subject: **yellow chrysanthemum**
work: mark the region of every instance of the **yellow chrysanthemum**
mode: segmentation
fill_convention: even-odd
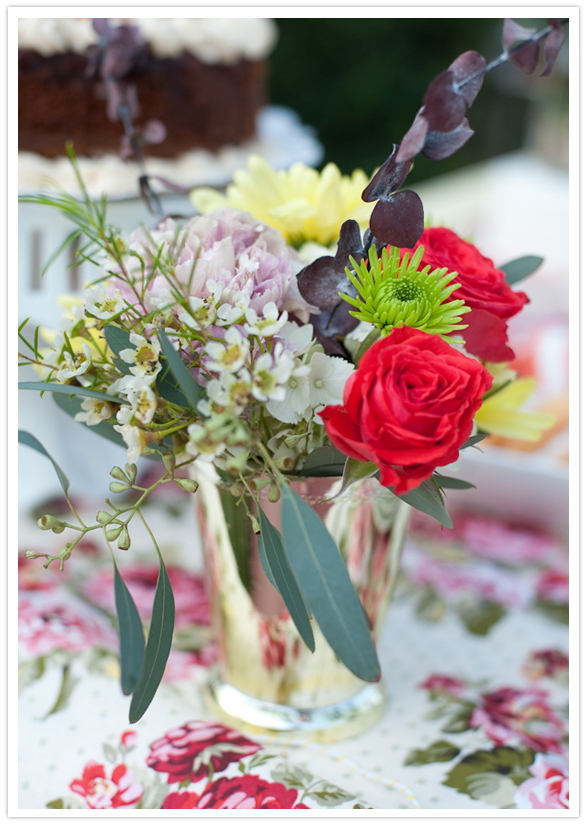
[[[363,230],[367,227],[374,204],[363,203],[361,195],[369,180],[363,171],[355,170],[351,176],[342,175],[336,164],[330,163],[320,173],[302,163],[296,163],[288,170],[275,171],[261,157],[253,155],[248,159],[248,171],[237,170],[225,196],[210,188],[201,188],[191,191],[191,201],[200,213],[207,214],[218,209],[229,207],[248,212],[265,223],[279,230],[289,244],[297,247],[310,240],[326,246],[337,241],[341,224],[348,219],[355,219]]]
[[[543,431],[553,426],[556,421],[554,416],[542,413],[520,411],[519,407],[532,395],[536,387],[536,380],[532,378],[521,378],[513,381],[487,398],[475,416],[475,422],[479,430],[509,438],[539,441]]]

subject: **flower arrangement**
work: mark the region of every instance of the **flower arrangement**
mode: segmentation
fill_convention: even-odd
[[[442,491],[471,484],[438,471],[491,432],[537,438],[550,419],[517,410],[530,388],[507,367],[514,355],[507,342],[507,322],[529,299],[511,287],[541,262],[532,256],[498,268],[473,245],[445,227],[424,226],[423,207],[416,193],[401,188],[418,153],[438,161],[457,151],[473,134],[465,117],[488,71],[508,59],[530,73],[537,65],[540,43],[544,40],[547,75],[566,36],[560,20],[553,20],[539,33],[505,20],[502,56],[489,65],[477,52],[466,52],[430,84],[413,125],[370,181],[361,171],[346,178],[330,163],[321,174],[298,164],[287,172],[274,172],[259,158],[251,158],[248,171],[238,173],[225,196],[203,189],[192,195],[201,213],[184,221],[166,216],[154,228],[140,227],[127,238],[106,221],[106,203],[60,195],[24,198],[59,208],[77,227],[72,236],[85,238],[79,254],[96,265],[96,277],[44,349],[18,332],[28,348],[21,361],[40,370],[43,381],[21,383],[22,388],[52,392],[57,403],[78,421],[127,448],[127,465],[112,469],[112,493],[136,492],[134,503],[119,506],[108,499],[93,525],[73,524],[46,515],[38,521],[40,529],[78,532],[57,556],[46,556],[46,565],[65,562],[88,531],[100,529],[107,543],[126,551],[131,546],[130,523],[136,516],[146,524],[141,504],[157,485],[172,482],[193,493],[199,485],[182,471],[191,464],[215,476],[246,513],[258,538],[261,560],[270,581],[276,586],[306,645],[313,650],[312,616],[341,661],[362,680],[377,681],[380,671],[368,621],[335,542],[314,510],[291,487],[293,479],[341,476],[340,495],[356,482],[373,476],[393,495],[451,527]],[[157,689],[169,654],[174,623],[173,591],[156,542],[160,565],[149,633],[145,644],[139,613],[114,561],[114,585],[120,633],[122,690],[131,695],[130,721],[141,718]],[[162,461],[163,476],[148,488],[137,483],[138,456]],[[260,491],[272,503],[281,502],[281,534],[264,513]],[[19,439],[46,454],[43,446],[29,433]],[[55,464],[66,498],[70,482]]]

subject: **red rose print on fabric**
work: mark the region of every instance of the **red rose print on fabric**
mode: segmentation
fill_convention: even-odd
[[[81,601],[68,594],[66,598],[54,591],[28,591],[19,596],[18,619],[19,642],[28,655],[36,657],[43,656],[57,649],[78,652],[93,647],[100,647],[114,650],[118,650],[118,640],[116,634],[103,618]]]
[[[518,788],[514,797],[514,801],[518,809],[569,809],[569,801],[568,758],[555,754],[550,753],[546,754],[537,754],[535,761],[529,768],[532,778],[525,780]]]
[[[548,694],[544,691],[533,688],[522,690],[510,688],[501,688],[491,693],[481,694],[482,704],[473,711],[469,720],[470,728],[480,728],[485,735],[499,745],[503,745],[517,742],[536,751],[561,753],[562,749],[561,740],[564,733],[564,724],[550,707],[547,701]]]
[[[210,764],[215,772],[223,771],[231,762],[239,762],[242,758],[256,753],[262,747],[234,730],[218,723],[203,721],[194,721],[167,732],[163,737],[152,744],[146,762],[149,767],[168,774],[167,784],[188,781],[194,782],[208,774]]]
[[[382,485],[393,487],[396,494],[400,495],[408,492],[430,477],[436,468],[456,461],[461,446],[471,434],[474,415],[481,405],[483,394],[491,388],[492,378],[479,362],[457,351],[438,336],[407,327],[392,330],[390,334],[370,347],[361,359],[357,369],[346,382],[342,405],[328,406],[320,413],[328,435],[335,447],[354,459],[375,463],[380,468]]]
[[[458,333],[465,339],[467,351],[484,360],[497,362],[514,360],[514,353],[507,345],[507,326],[505,322],[518,313],[529,300],[524,292],[512,290],[505,278],[505,274],[500,270],[472,244],[462,239],[451,230],[443,227],[430,227],[425,229],[415,249],[422,245],[426,249],[419,269],[429,265],[433,268],[447,268],[449,272],[456,271],[459,275],[453,279],[461,285],[451,295],[451,300],[462,299],[472,310],[465,318],[468,328]],[[416,250],[402,249],[402,256],[406,251],[411,255]]]
[[[105,766],[93,760],[86,764],[81,778],[74,779],[69,786],[72,791],[83,797],[86,807],[92,809],[127,808],[135,808],[143,796],[144,789],[142,785],[134,782],[133,772],[123,764],[116,765],[112,770],[111,778],[107,778]]]
[[[428,691],[433,695],[440,695],[445,694],[456,698],[460,698],[464,696],[467,690],[466,683],[458,679],[440,674],[432,674],[428,679],[421,683],[419,687]]]
[[[564,683],[568,682],[569,658],[567,654],[561,651],[554,649],[547,649],[533,652],[526,661],[523,668],[523,673],[526,678],[534,681],[547,677],[557,679]]]
[[[162,809],[310,809],[302,803],[296,803],[299,793],[294,789],[287,789],[283,784],[276,782],[269,782],[256,775],[248,774],[232,778],[222,777],[206,787],[201,795],[187,792],[169,794],[162,804]]]
[[[176,614],[176,627],[182,627],[188,624],[209,625],[211,620],[206,584],[203,576],[196,575],[181,568],[169,567],[168,574],[174,595]],[[123,567],[121,574],[132,595],[141,618],[147,621],[150,617],[159,569],[159,565],[147,564],[134,564]],[[115,608],[112,570],[97,571],[83,586],[83,592],[94,602],[108,612],[115,613]]]

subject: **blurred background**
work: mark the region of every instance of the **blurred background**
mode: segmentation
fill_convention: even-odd
[[[406,184],[418,191],[424,203],[426,218],[470,239],[499,266],[521,255],[541,255],[545,264],[520,286],[532,301],[508,326],[519,375],[536,375],[539,386],[532,406],[556,414],[557,424],[539,444],[494,443],[481,454],[469,449],[460,475],[477,485],[478,491],[466,491],[467,504],[496,509],[506,516],[533,519],[566,531],[568,504],[568,304],[569,300],[568,183],[569,147],[568,40],[549,78],[539,77],[542,65],[529,77],[508,62],[490,73],[467,116],[475,133],[463,148],[444,161],[434,162],[418,156]],[[383,162],[411,125],[429,83],[465,50],[476,49],[490,61],[500,53],[503,18],[276,18],[280,38],[269,59],[268,103],[299,119],[299,125],[282,130],[278,167],[300,160],[319,168],[334,161],[346,175],[360,167],[370,174]],[[87,273],[68,269],[69,257],[61,254],[41,281],[38,270],[71,229],[53,210],[32,206],[19,212],[19,318],[32,317],[31,323],[57,324],[63,312],[54,299],[60,294],[81,289]],[[49,398],[21,392],[20,411],[21,427],[35,433],[67,468],[81,493],[107,490],[109,467],[122,460],[115,446],[71,423]],[[56,483],[44,459],[21,446],[20,498],[24,507],[50,495]],[[155,221],[138,198],[111,203],[110,220],[128,230],[143,222]],[[189,200],[171,196],[164,202],[167,211],[194,214]],[[515,18],[523,26],[540,29],[548,22],[543,18]],[[85,457],[85,439],[94,453],[90,464]],[[96,457],[96,442],[104,447]]]

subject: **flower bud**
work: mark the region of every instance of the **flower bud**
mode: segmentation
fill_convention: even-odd
[[[131,543],[131,541],[128,529],[125,525],[121,530],[120,536],[117,543],[118,548],[122,550],[129,550]]]
[[[41,554],[34,550],[26,550],[25,553],[25,557],[30,560],[33,560],[43,556],[43,554]]]
[[[294,465],[294,460],[289,456],[285,455],[276,460],[276,464],[279,469],[283,470],[288,471],[292,469]]]
[[[258,520],[253,515],[249,514],[249,515],[254,533],[258,535],[261,532]]]
[[[71,543],[68,542],[63,549],[59,552],[58,557],[63,561],[67,560],[71,557],[72,547]]]
[[[96,517],[97,522],[101,524],[106,524],[110,522],[113,518],[113,514],[109,513],[106,511],[100,510]]]
[[[110,482],[109,489],[114,493],[120,493],[128,489],[128,484],[125,484],[118,481]]]
[[[176,462],[175,455],[172,453],[165,453],[162,458],[164,464],[168,472],[173,476],[174,471]]]
[[[63,522],[51,515],[45,515],[37,520],[37,526],[42,530],[51,530],[55,533],[59,533],[63,532],[65,528],[65,524]]]
[[[270,478],[256,478],[251,480],[251,485],[255,490],[259,491],[265,487],[270,484],[271,480]]]
[[[274,480],[270,486],[267,497],[270,502],[275,503],[280,500],[281,494],[279,487]]]
[[[197,482],[191,479],[175,478],[176,484],[182,489],[190,493],[195,493],[199,486]]]
[[[110,471],[110,475],[114,478],[120,481],[128,482],[128,479],[122,468],[116,466]]]
[[[113,541],[117,539],[123,529],[123,525],[118,524],[106,530],[106,537],[108,541]]]
[[[127,476],[132,483],[134,483],[136,479],[137,473],[137,468],[135,464],[126,463],[125,467],[125,471]]]
[[[235,497],[241,496],[245,489],[243,483],[240,481],[235,481],[230,489],[230,493]]]

